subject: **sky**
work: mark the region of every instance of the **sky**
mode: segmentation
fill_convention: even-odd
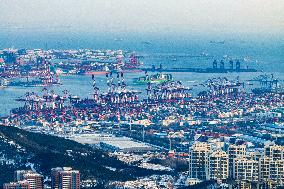
[[[5,30],[9,29],[20,30],[69,31],[103,32],[116,33],[142,32],[155,33],[165,33],[169,32],[178,33],[257,33],[278,35],[283,33],[284,29],[284,0],[0,0],[0,30]]]

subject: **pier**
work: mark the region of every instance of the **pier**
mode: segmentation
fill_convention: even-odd
[[[241,68],[241,63],[238,59],[235,64],[235,69],[234,67],[234,63],[231,59],[229,62],[229,67],[227,68],[225,68],[225,64],[223,60],[220,61],[220,64],[218,68],[218,64],[216,60],[214,60],[212,64],[213,64],[212,68],[174,68],[176,67],[170,68],[163,68],[162,63],[157,69],[153,64],[151,68],[142,68],[140,69],[144,71],[159,72],[187,72],[206,73],[223,73],[242,72],[258,72],[258,70],[251,68]]]

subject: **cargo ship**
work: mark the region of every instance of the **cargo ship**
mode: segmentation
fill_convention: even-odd
[[[134,82],[135,84],[139,84],[156,83],[164,83],[170,81],[172,81],[172,75],[170,74],[165,74],[160,73],[156,74],[149,76],[146,74],[147,75],[142,77],[136,78],[135,78]]]
[[[88,75],[104,75],[110,72],[108,71],[85,71],[87,72],[82,72],[79,74]]]
[[[246,72],[257,72],[259,71],[253,68],[248,68],[248,65],[245,69],[241,67],[241,63],[238,59],[234,64],[233,60],[231,60],[227,63],[230,65],[226,68],[225,67],[225,63],[222,59],[218,64],[217,60],[214,60],[212,68],[208,67],[210,68],[163,68],[163,66],[161,64],[157,69],[153,64],[151,68],[140,68],[144,71],[159,72],[187,72],[206,73],[221,73]]]
[[[28,76],[26,79],[26,81],[21,81],[23,80],[17,81],[13,81],[8,84],[8,86],[12,86],[25,87],[40,87],[54,85],[61,85],[61,83],[58,77],[59,76],[44,76],[46,77],[41,77],[37,79],[36,79],[30,81]]]

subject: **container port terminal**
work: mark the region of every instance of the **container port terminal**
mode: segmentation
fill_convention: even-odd
[[[0,51],[0,80],[1,88],[12,86],[23,86],[27,87],[40,86],[49,86],[61,84],[59,76],[62,75],[100,75],[112,72],[140,72],[139,66],[140,66],[144,63],[139,60],[140,57],[133,52],[118,50],[92,50],[88,49],[78,50],[56,50],[28,49],[4,49]]]
[[[0,118],[1,127],[16,127],[34,133],[40,133],[70,140],[101,150],[129,165],[156,171],[167,171],[166,175],[146,177],[147,181],[142,178],[133,181],[109,183],[109,185],[124,186],[146,185],[150,183],[150,187],[154,186],[153,180],[161,185],[165,184],[166,180],[170,180],[176,186],[186,186],[214,179],[218,180],[219,185],[226,186],[232,184],[225,179],[237,179],[233,185],[241,186],[258,185],[272,185],[279,186],[283,177],[281,164],[284,156],[270,155],[265,151],[284,153],[281,144],[281,140],[284,136],[283,126],[284,116],[284,92],[282,86],[283,81],[273,74],[264,74],[243,79],[238,73],[247,72],[256,72],[256,70],[242,69],[240,61],[229,62],[229,68],[225,69],[225,63],[213,61],[213,67],[204,72],[195,70],[199,73],[215,73],[212,77],[190,86],[176,79],[180,71],[163,69],[162,65],[158,68],[144,69],[140,61],[141,57],[132,52],[110,51],[57,51],[45,52],[38,49],[39,53],[48,53],[42,58],[33,51],[22,63],[17,59],[16,63],[7,63],[7,55],[2,59],[1,76],[3,89],[17,87],[28,87],[37,86],[40,90],[27,89],[26,93],[15,98],[20,105],[11,109],[9,114]],[[88,89],[92,93],[84,97],[66,90],[61,80],[66,75],[84,75],[84,79],[88,81]],[[276,176],[267,180],[267,175],[247,175],[246,179],[242,178],[245,173],[234,171],[236,167],[249,163],[253,164],[243,169],[252,172],[258,172],[260,166],[270,166],[271,175]],[[217,164],[224,167],[223,171],[214,171],[214,158],[223,160]],[[224,75],[228,72],[236,73],[236,78],[228,78]],[[130,74],[134,74],[134,80],[127,80]],[[59,91],[52,88],[56,85],[61,85]],[[241,157],[235,155],[235,151],[243,153]],[[196,94],[192,94],[197,88],[202,89]],[[61,61],[55,58],[65,55]],[[77,58],[68,60],[70,55]],[[101,61],[93,61],[99,56]],[[67,151],[68,156],[74,152]],[[273,171],[276,166],[279,172]],[[187,69],[179,69],[189,73]],[[84,64],[84,69],[78,68]],[[140,71],[140,77],[135,76]],[[182,169],[174,174],[177,169]],[[199,159],[200,163],[195,162]]]
[[[231,73],[256,72],[259,70],[243,65],[241,61],[237,59],[235,60],[231,59],[226,61],[222,59],[220,61],[216,60],[212,61],[212,67],[204,68],[164,68],[162,64],[158,67],[153,66],[150,68],[145,67],[143,61],[143,56],[138,56],[135,52],[118,50],[93,50],[89,49],[73,50],[59,50],[53,49],[49,50],[35,49],[2,49],[0,52],[0,70],[1,88],[9,86],[28,86],[26,87],[40,86],[57,85],[61,84],[60,80],[60,76],[69,75],[103,75],[110,72],[122,72],[126,73],[147,72],[160,72],[164,73],[169,72],[182,72],[211,73]],[[157,81],[166,80],[171,80],[170,75],[161,74],[155,80]],[[143,83],[143,78],[137,82]]]
[[[140,125],[141,128],[145,126],[162,125],[180,124],[207,125],[223,124],[228,125],[239,123],[257,122],[259,124],[263,124],[273,122],[274,118],[269,117],[260,119],[256,116],[259,112],[265,111],[270,112],[280,112],[283,105],[283,92],[274,88],[269,85],[266,93],[245,92],[245,83],[238,78],[234,81],[231,81],[226,78],[213,78],[203,83],[204,90],[196,96],[191,95],[192,88],[184,87],[180,81],[170,81],[165,83],[144,85],[147,96],[145,99],[140,99],[139,95],[142,91],[128,90],[124,80],[124,74],[121,72],[114,74],[106,74],[106,79],[107,91],[103,92],[97,87],[95,75],[89,78],[93,80],[92,88],[94,89],[92,97],[82,99],[71,94],[65,90],[60,95],[43,87],[42,94],[34,92],[27,92],[25,96],[14,99],[23,103],[23,107],[12,109],[10,115],[2,118],[2,124],[9,125],[17,125],[21,127],[39,125],[33,128],[49,132],[58,132],[63,134],[67,132],[79,133],[88,131],[88,128],[92,128],[93,123],[113,123],[119,130],[126,127],[130,130]]]
[[[0,189],[272,189],[284,189],[284,0],[154,0],[41,0],[2,0],[0,6]]]

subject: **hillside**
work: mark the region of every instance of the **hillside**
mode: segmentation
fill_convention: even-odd
[[[6,170],[0,172],[0,185],[4,182],[13,181],[13,171],[17,169],[33,167],[40,173],[46,176],[50,176],[50,169],[54,167],[63,166],[70,166],[81,171],[82,179],[91,178],[95,178],[102,182],[121,180],[121,181],[134,179],[140,176],[144,176],[154,174],[162,174],[162,172],[153,171],[127,165],[113,157],[110,157],[102,151],[73,141],[58,137],[42,134],[29,132],[13,127],[0,126],[0,170]],[[117,171],[113,171],[106,167],[114,168]]]

